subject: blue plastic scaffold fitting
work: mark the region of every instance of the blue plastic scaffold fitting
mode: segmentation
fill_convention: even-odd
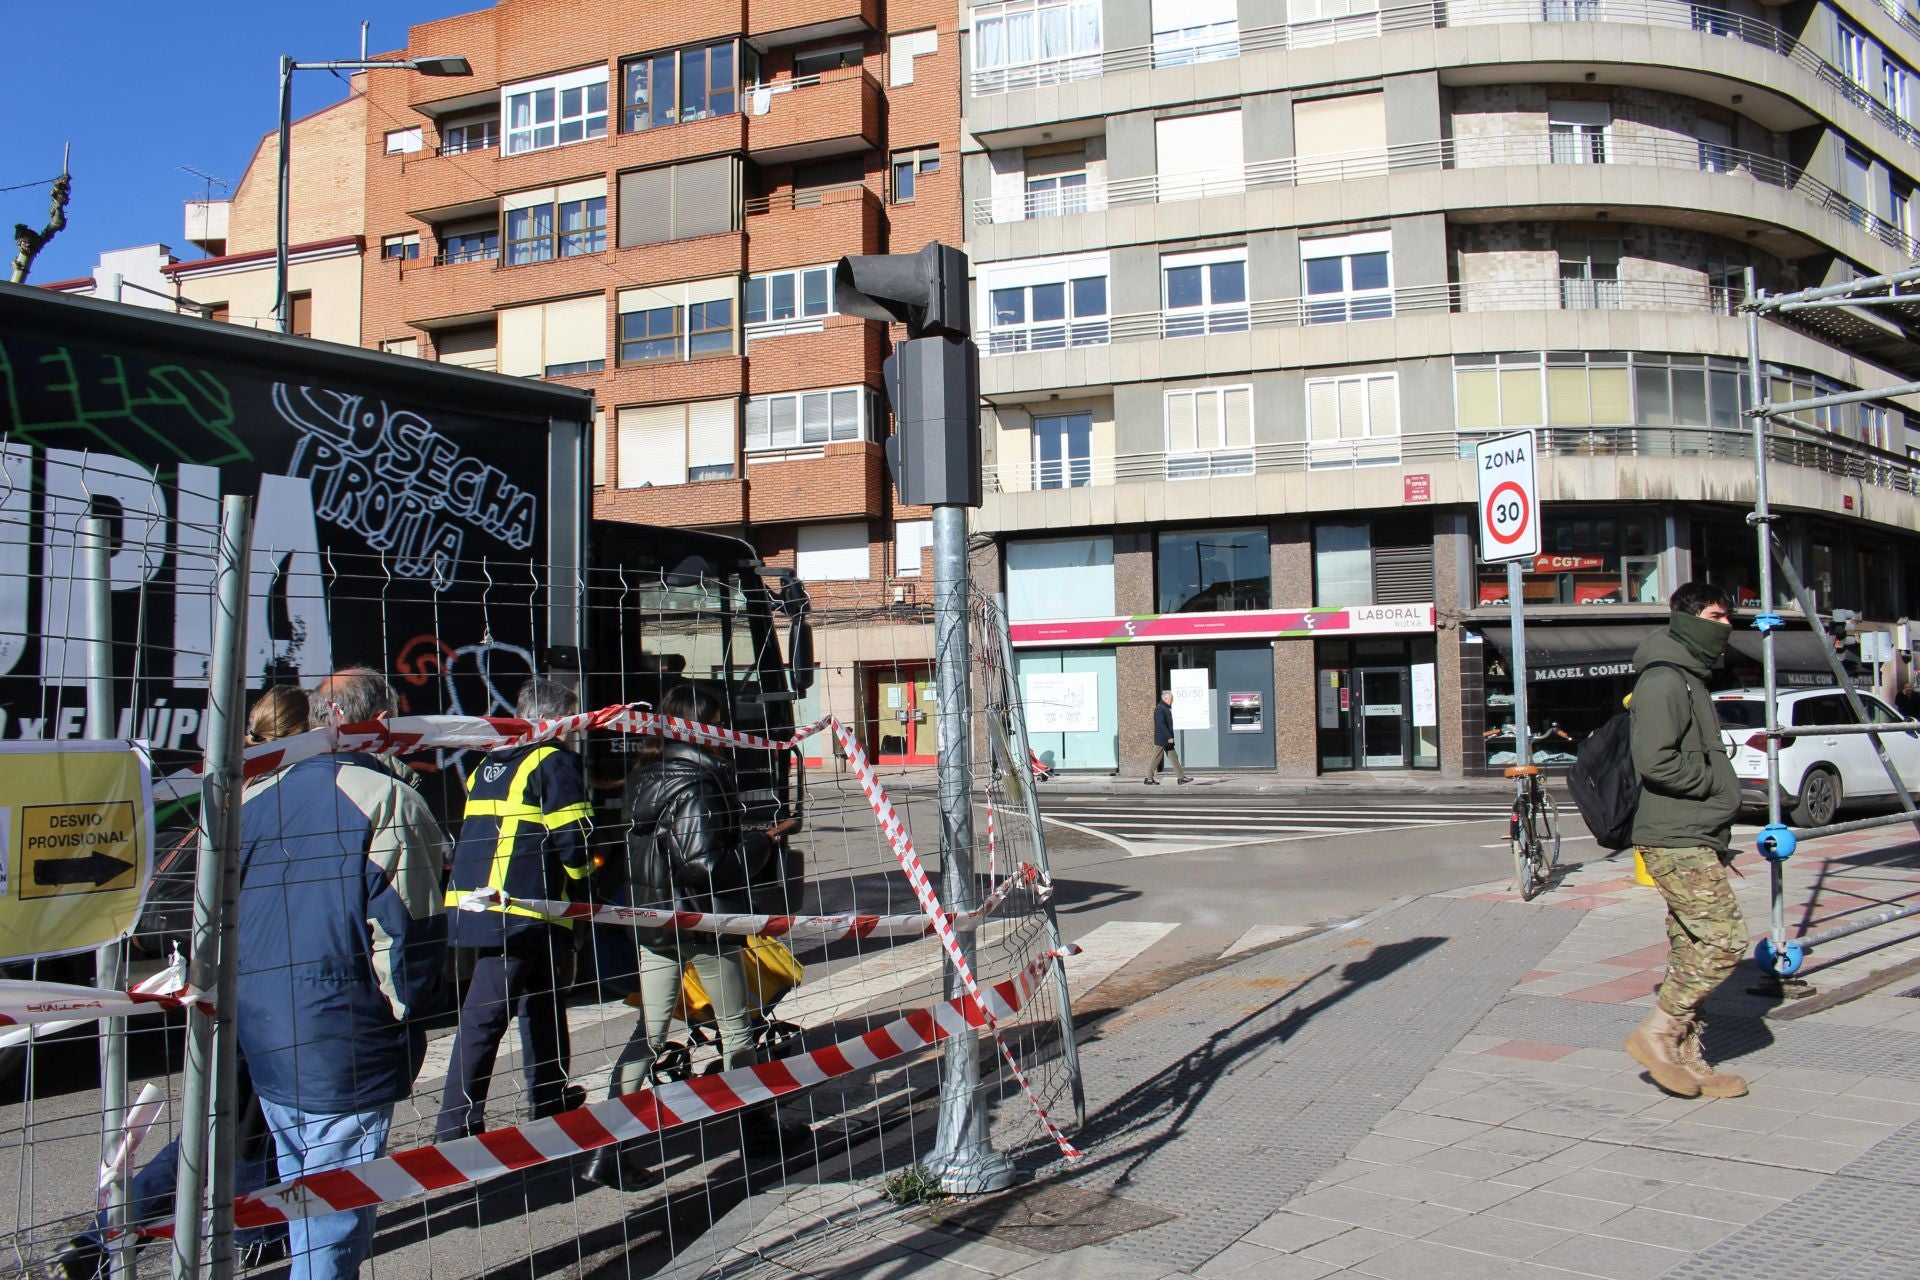
[[[1785,624],[1782,616],[1776,613],[1762,613],[1755,617],[1752,624],[1755,629],[1763,633],[1782,628]]]
[[[1783,862],[1793,855],[1797,847],[1797,839],[1792,830],[1785,824],[1769,824],[1760,830],[1757,841],[1758,849],[1762,856],[1772,861]]]
[[[1770,939],[1763,939],[1755,946],[1754,957],[1761,970],[1783,976],[1790,976],[1798,972],[1804,960],[1804,949],[1799,942],[1789,942],[1777,953]]]

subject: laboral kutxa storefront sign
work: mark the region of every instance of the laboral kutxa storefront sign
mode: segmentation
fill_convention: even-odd
[[[1016,623],[1009,626],[1014,646],[1072,646],[1328,636],[1397,634],[1432,632],[1436,607],[1431,603],[1149,615]]]

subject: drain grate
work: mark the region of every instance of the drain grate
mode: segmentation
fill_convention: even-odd
[[[1063,1184],[998,1194],[960,1204],[936,1206],[917,1215],[930,1226],[988,1236],[1037,1252],[1064,1253],[1169,1221],[1177,1215],[1117,1196]]]

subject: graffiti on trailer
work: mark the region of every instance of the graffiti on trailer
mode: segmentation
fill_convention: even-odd
[[[538,501],[533,493],[511,481],[504,470],[472,456],[415,411],[392,408],[376,398],[281,383],[274,386],[273,401],[282,418],[302,433],[289,471],[312,481],[318,518],[363,536],[372,550],[393,555],[400,576],[430,579],[437,590],[449,588],[469,530],[479,530],[517,551],[532,547],[538,530]]]
[[[173,364],[149,365],[103,352],[57,348],[36,355],[23,343],[11,350],[0,340],[0,419],[14,443],[126,458],[141,463],[165,480],[173,479],[173,465],[192,463],[214,467],[250,461],[254,456],[233,430],[237,415],[230,389],[214,374]],[[155,461],[170,457],[172,465]]]
[[[510,717],[516,715],[515,701],[522,683],[536,673],[533,652],[520,646],[487,640],[456,649],[435,636],[422,634],[405,643],[393,667],[401,685],[425,691],[438,682],[441,699],[440,710],[447,714]],[[442,769],[453,767],[464,777],[460,750],[443,750],[436,752],[436,765]]]

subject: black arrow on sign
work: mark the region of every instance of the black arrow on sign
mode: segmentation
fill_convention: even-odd
[[[98,888],[134,868],[132,862],[105,853],[95,852],[84,856],[59,859],[41,859],[34,864],[33,878],[36,885],[44,887],[66,886],[84,884],[90,881]]]

